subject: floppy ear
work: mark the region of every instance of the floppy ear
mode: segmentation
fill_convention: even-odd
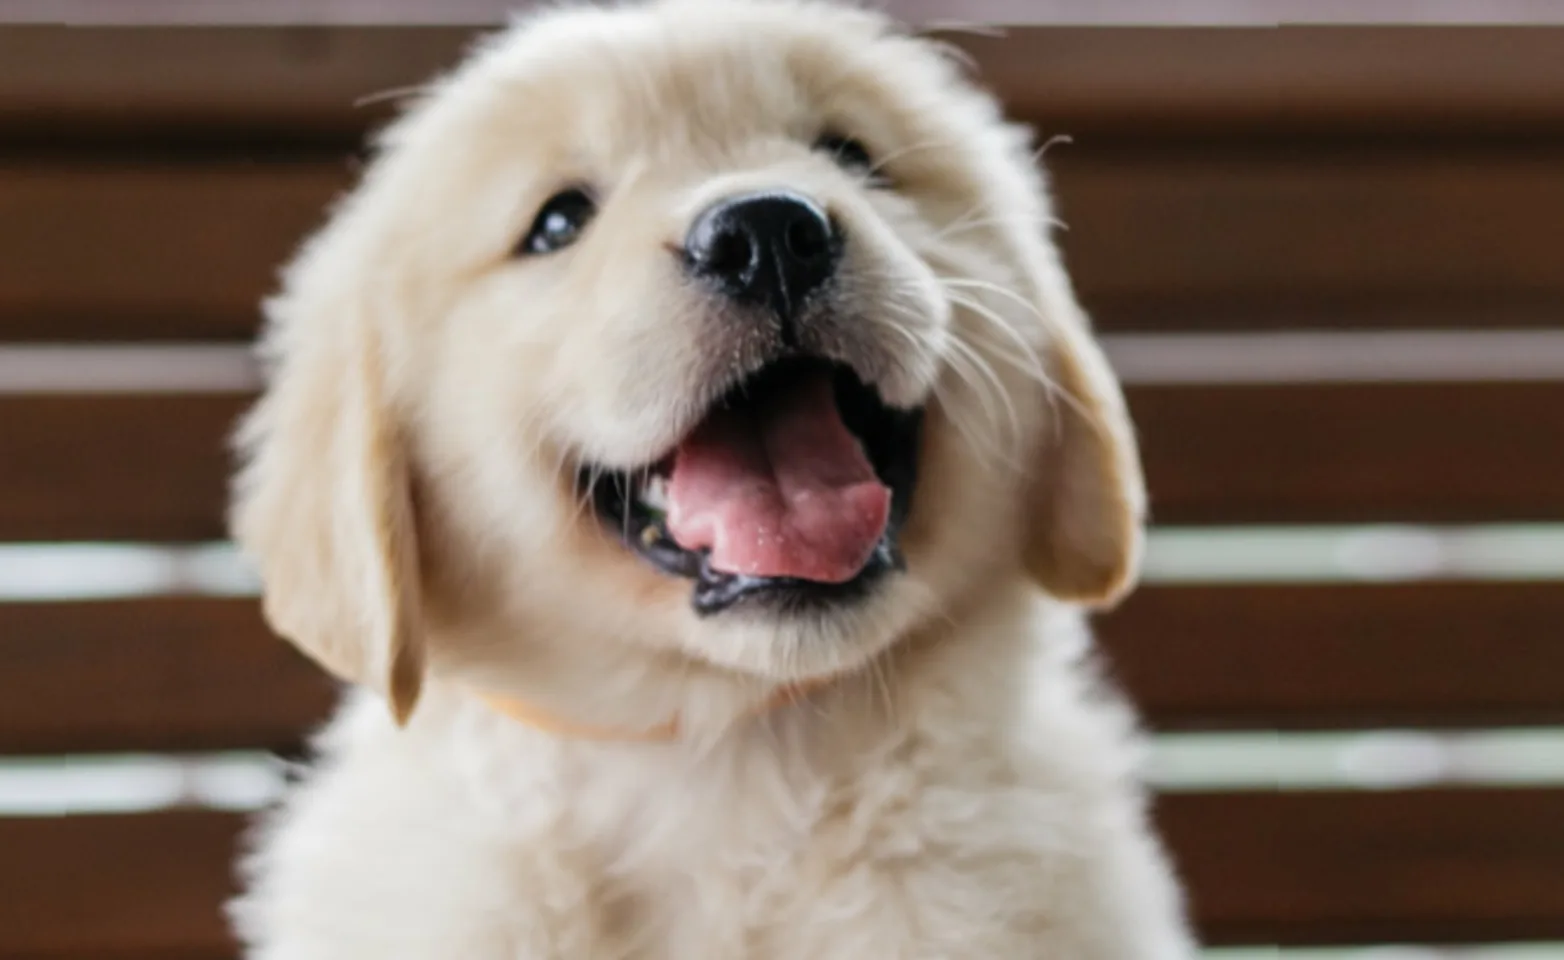
[[[265,613],[272,627],[332,672],[382,692],[400,723],[410,715],[422,686],[425,656],[421,633],[417,549],[407,463],[397,428],[386,405],[383,359],[374,331],[350,298],[358,296],[339,278],[336,291],[301,290],[273,305],[275,326],[267,345],[273,361],[269,389],[242,427],[237,441],[244,463],[235,484],[231,523],[236,539],[261,570]]]
[[[1039,449],[1040,467],[1035,473],[1025,555],[1028,572],[1045,589],[1061,599],[1101,606],[1111,604],[1130,588],[1137,573],[1142,548],[1145,494],[1140,462],[1122,393],[1103,354],[1091,336],[1086,322],[1071,305],[1057,325],[1050,345],[1051,373],[1056,389],[1051,401],[1051,429]]]

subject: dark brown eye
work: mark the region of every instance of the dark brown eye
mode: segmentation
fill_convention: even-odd
[[[814,144],[815,149],[829,156],[844,169],[870,178],[872,182],[881,183],[885,180],[878,172],[870,151],[860,140],[835,133],[828,133],[819,137]]]
[[[595,201],[583,189],[573,188],[561,192],[549,199],[539,211],[527,234],[518,248],[518,252],[530,255],[541,255],[558,251],[576,242],[597,211]]]

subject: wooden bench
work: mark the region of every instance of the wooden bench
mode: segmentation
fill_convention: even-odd
[[[1564,520],[1564,364],[1547,360],[1564,316],[1564,28],[1205,30],[1020,28],[1003,38],[957,35],[1018,117],[1074,141],[1050,147],[1070,267],[1116,358],[1123,358],[1160,525],[1189,529],[1252,524],[1549,522]],[[352,154],[386,105],[354,106],[365,95],[415,82],[453,59],[470,31],[443,27],[60,28],[0,27],[0,541],[125,541],[182,544],[221,540],[226,433],[252,386],[40,384],[14,373],[41,343],[106,349],[242,345],[278,265],[353,173]],[[1099,625],[1109,660],[1158,731],[1462,728],[1564,724],[1564,583],[1472,578],[1396,582],[1151,583]],[[1564,788],[1437,785],[1406,790],[1177,791],[1156,806],[1205,936],[1214,944],[1473,943],[1564,938]],[[105,600],[0,602],[0,754],[14,757],[292,748],[329,709],[333,687],[262,626],[253,599],[176,593]],[[178,807],[149,813],[0,818],[0,960],[204,960],[234,956],[221,917],[239,814]],[[1339,353],[1365,331],[1452,332],[1532,331],[1516,370],[1345,375],[1325,362],[1276,376],[1215,371],[1218,348],[1277,353],[1259,333],[1310,330]],[[1176,352],[1192,358],[1171,373],[1152,362]]]

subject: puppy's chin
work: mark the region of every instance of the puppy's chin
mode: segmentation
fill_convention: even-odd
[[[719,617],[699,619],[683,640],[687,655],[723,668],[778,684],[794,684],[828,679],[860,670],[916,625],[929,609],[918,586],[905,575],[881,579],[850,603],[813,608],[809,613],[780,613],[766,604],[745,605]]]

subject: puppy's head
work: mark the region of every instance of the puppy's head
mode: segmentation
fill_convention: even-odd
[[[1142,499],[1139,472],[1118,390],[1080,315],[1048,238],[1049,209],[1026,142],[935,44],[904,35],[871,13],[782,0],[665,0],[645,6],[553,12],[493,39],[387,132],[368,175],[294,264],[270,313],[271,386],[240,437],[246,462],[236,488],[235,533],[261,566],[272,623],[335,671],[386,691],[400,715],[411,709],[427,668],[521,691],[556,690],[580,704],[588,688],[628,701],[693,677],[760,690],[853,669],[924,625],[952,616],[991,585],[1024,575],[1062,599],[1102,603],[1126,587],[1136,560]]]

